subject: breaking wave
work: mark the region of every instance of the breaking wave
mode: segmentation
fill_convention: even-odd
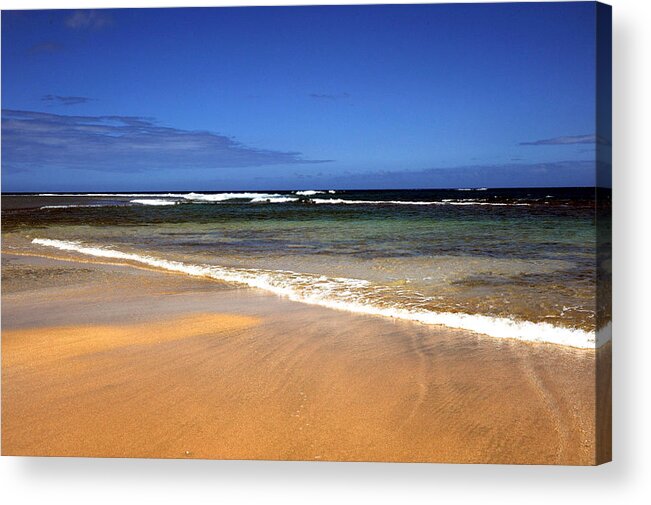
[[[260,289],[285,297],[293,301],[357,313],[381,316],[472,331],[493,337],[515,339],[532,342],[543,342],[581,348],[593,348],[606,342],[610,333],[609,328],[605,328],[596,336],[594,332],[527,321],[518,321],[507,318],[474,314],[430,311],[422,309],[413,309],[394,303],[387,303],[374,296],[378,289],[385,289],[361,279],[340,278],[281,270],[233,268],[203,264],[194,264],[160,258],[147,254],[125,252],[102,246],[93,246],[74,241],[37,238],[32,240],[34,244],[101,258],[110,258],[158,268],[163,270],[210,278]]]

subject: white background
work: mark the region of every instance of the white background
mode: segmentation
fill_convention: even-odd
[[[101,504],[156,503],[402,503],[413,500],[435,503],[514,504],[651,503],[651,390],[650,262],[649,209],[651,205],[650,118],[651,4],[648,0],[612,0],[614,23],[614,276],[614,462],[597,468],[465,465],[388,464],[134,460],[0,457],[0,497],[7,503]],[[133,7],[129,0],[42,1],[4,0],[1,8]],[[136,6],[180,6],[181,2],[136,0]],[[198,1],[188,5],[243,5],[247,2]],[[249,5],[276,4],[272,1],[250,1]],[[287,0],[283,4],[310,3]]]

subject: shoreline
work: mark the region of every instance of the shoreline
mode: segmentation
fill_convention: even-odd
[[[466,332],[337,311],[297,303],[245,288],[234,288],[203,279],[168,275],[153,270],[14,255],[3,253],[3,413],[2,452],[7,455],[28,455],[297,460],[568,464],[595,464],[595,352],[484,337]],[[252,324],[233,327],[240,317]]]
[[[123,261],[116,263],[141,268],[151,268],[166,273],[182,274],[194,277],[210,278],[215,281],[233,284],[244,284],[282,297],[293,301],[342,311],[410,321],[432,326],[439,326],[473,332],[494,338],[509,339],[537,344],[545,344],[587,350],[595,350],[610,341],[610,325],[598,331],[588,331],[581,329],[561,327],[542,322],[520,321],[508,318],[458,312],[439,312],[413,311],[398,307],[377,307],[372,304],[342,301],[335,298],[305,296],[289,288],[271,283],[247,272],[243,274],[246,269],[232,269],[210,265],[194,265],[172,260],[161,259],[138,253],[128,253],[99,246],[83,246],[74,242],[35,238],[30,243],[63,251],[74,255],[73,258],[115,258]],[[356,279],[338,279],[340,280],[357,281]]]

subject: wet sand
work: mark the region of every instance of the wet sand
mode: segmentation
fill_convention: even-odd
[[[596,464],[595,431],[595,352],[490,338],[465,332],[302,305],[249,289],[241,289],[211,281],[122,266],[3,254],[2,313],[2,455],[34,455],[183,458],[556,464]]]

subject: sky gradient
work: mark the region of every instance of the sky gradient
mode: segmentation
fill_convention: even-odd
[[[596,135],[595,118],[595,3],[571,3],[253,8],[149,9],[74,11],[2,11],[2,191],[124,191],[191,190],[560,186],[589,186],[595,183],[595,147],[610,141]]]

